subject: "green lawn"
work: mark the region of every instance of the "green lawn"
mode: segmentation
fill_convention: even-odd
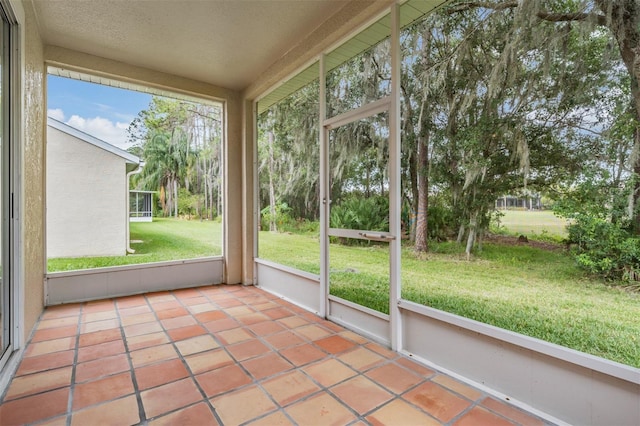
[[[418,259],[408,247],[402,250],[402,274],[403,298],[513,331],[640,368],[640,294],[627,292],[604,285],[601,281],[588,278],[563,251],[550,251],[524,246],[506,246],[486,243],[483,251],[471,261],[466,260],[463,248],[454,243],[432,244],[432,252]],[[388,250],[381,246],[349,247],[332,244],[330,248],[330,293],[388,314]],[[319,246],[317,237],[286,234],[276,234],[262,231],[260,235],[260,257],[318,274]]]
[[[429,255],[417,258],[409,248],[402,249],[403,298],[517,332],[640,368],[640,294],[627,292],[604,285],[601,281],[587,277],[562,250],[550,251],[527,246],[508,246],[486,243],[483,251],[467,262],[461,247],[453,243],[432,244]],[[132,223],[132,239],[143,241],[132,245],[137,254],[119,257],[64,259],[49,259],[49,271],[57,271],[181,259],[221,254],[221,228],[220,223],[165,219],[157,219],[152,223]],[[388,312],[388,251],[384,246],[352,247],[330,244],[331,293],[382,312]],[[259,235],[259,253],[262,258],[313,273],[319,273],[320,259],[318,235],[279,234],[262,231]]]
[[[540,211],[510,210],[500,210],[502,215],[499,220],[500,227],[505,229],[510,233],[527,235],[529,238],[545,234],[554,237],[565,238],[567,235],[566,226],[568,221],[554,215],[552,211],[546,210]]]
[[[165,218],[154,218],[153,222],[147,223],[143,222],[131,223],[131,248],[135,250],[135,254],[123,256],[72,258],[56,258],[48,259],[48,271],[52,272],[113,266],[145,263],[172,260],[178,260],[218,255],[222,253],[222,235],[221,224],[214,221],[180,220]]]

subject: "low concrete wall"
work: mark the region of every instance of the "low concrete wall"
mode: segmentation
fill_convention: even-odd
[[[257,259],[256,264],[257,286],[296,304],[314,313],[318,314],[320,307],[320,298],[319,277],[313,274],[307,273],[260,259]]]
[[[537,414],[551,422],[589,425],[640,426],[640,369],[635,368],[600,358],[404,300],[399,301],[402,334],[402,352],[423,363],[449,373],[496,396]],[[261,288],[279,295],[316,313],[320,305],[319,278],[269,262],[257,261],[258,283]],[[370,338],[387,344],[390,340],[390,324],[387,316],[329,295],[329,319]]]
[[[223,280],[223,257],[164,262],[76,271],[51,273],[47,274],[45,280],[45,302],[47,306],[58,304],[102,299],[135,294],[216,284],[221,284]]]
[[[329,319],[368,338],[390,347],[390,333],[389,316],[376,311],[343,299],[329,295]]]
[[[402,300],[400,304],[403,329],[404,352],[423,362],[445,369],[463,377],[472,383],[492,390],[508,401],[523,404],[525,408],[533,408],[562,421],[572,424],[587,425],[640,425],[640,370],[543,341]]]

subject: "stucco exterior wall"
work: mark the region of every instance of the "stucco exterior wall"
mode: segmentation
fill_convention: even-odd
[[[126,179],[126,163],[124,159],[52,127],[47,126],[47,160],[46,183],[47,194],[46,229],[47,257],[113,256],[126,254],[126,204],[127,200]]]
[[[45,246],[44,230],[45,212],[44,208],[45,192],[44,176],[45,170],[44,130],[46,101],[45,96],[45,69],[43,59],[43,47],[30,3],[24,5],[24,38],[22,42],[24,63],[23,88],[24,97],[23,101],[22,192],[22,216],[23,220],[22,231],[21,275],[24,287],[24,338],[26,339],[44,308],[44,289],[43,282],[45,270],[44,244]]]
[[[246,285],[251,285],[255,283],[255,275],[254,270],[256,230],[255,222],[256,208],[254,193],[254,184],[255,154],[253,150],[253,141],[255,137],[255,115],[253,107],[253,101],[244,99],[243,104],[243,138],[242,163],[243,167],[242,174],[243,178],[242,197],[243,195],[242,203],[243,207],[242,214],[242,240],[244,249],[242,252],[242,283]]]
[[[242,205],[243,201],[242,190],[243,181],[242,170],[242,103],[239,95],[235,94],[226,101],[227,142],[225,156],[223,183],[224,187],[224,219],[225,223],[224,236],[225,282],[229,284],[237,284],[242,283],[242,256],[243,252],[252,248],[243,246]]]

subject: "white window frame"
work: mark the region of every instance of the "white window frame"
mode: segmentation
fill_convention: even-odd
[[[9,99],[5,106],[8,110],[2,112],[9,128],[2,149],[2,172],[6,173],[3,180],[2,196],[6,197],[5,202],[10,213],[7,225],[3,227],[3,238],[9,239],[3,242],[3,279],[9,287],[10,321],[9,339],[10,343],[0,362],[0,390],[6,388],[19,363],[25,345],[24,334],[24,283],[22,277],[22,242],[24,233],[21,228],[22,218],[21,201],[22,155],[23,127],[22,129],[23,103],[22,81],[24,81],[25,69],[23,52],[24,28],[25,19],[22,3],[16,0],[0,0],[0,6],[4,13],[5,24],[9,25],[8,68],[5,76],[7,92]]]

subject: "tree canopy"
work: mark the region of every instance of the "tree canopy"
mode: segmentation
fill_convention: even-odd
[[[497,198],[506,195],[544,194],[558,205],[558,212],[568,216],[589,207],[637,233],[640,229],[640,84],[640,6],[637,0],[565,0],[497,1],[453,1],[402,31],[402,177],[403,227],[418,251],[427,251],[430,238],[454,238],[466,244],[468,254],[478,245],[489,228]],[[259,118],[259,142],[261,205],[288,205],[294,218],[313,220],[317,218],[318,188],[318,90],[316,82],[275,105]],[[360,197],[370,188],[373,174],[385,175],[384,149],[372,149],[381,143],[372,137],[383,123],[377,120],[345,126],[334,136],[336,149],[330,150],[332,200]],[[329,117],[387,95],[390,77],[388,40],[384,41],[327,74],[327,100]],[[354,157],[360,160],[360,167],[346,167]],[[594,192],[598,192],[592,203],[583,202]]]
[[[158,201],[162,214],[166,216],[185,216],[212,219],[221,213],[222,124],[220,107],[207,104],[199,104],[154,96],[148,108],[140,112],[128,128],[129,140],[133,145],[129,150],[141,157],[144,162],[143,172],[134,180],[134,185],[139,189],[158,191]]]

